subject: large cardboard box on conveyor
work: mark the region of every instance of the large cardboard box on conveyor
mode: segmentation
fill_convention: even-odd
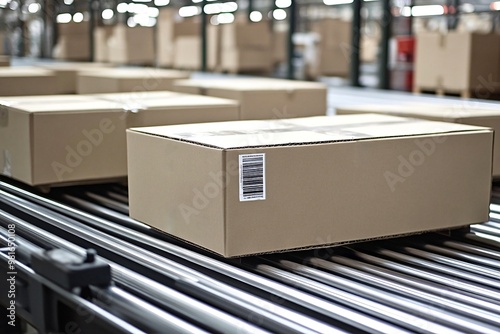
[[[474,95],[481,98],[500,92],[500,34],[487,34],[464,32],[449,32],[445,35],[438,33],[421,33],[417,35],[414,84],[415,90],[420,91],[428,90],[455,93],[461,93],[463,97]]]
[[[233,257],[296,249],[322,247],[363,240],[460,227],[488,220],[491,179],[491,154],[494,134],[491,129],[465,125],[377,115],[354,115],[333,117],[316,117],[286,120],[231,122],[140,128],[127,130],[130,212],[132,217],[155,228],[226,257]]]
[[[99,71],[89,71],[79,73],[77,81],[77,94],[84,94],[124,92],[147,91],[159,91],[172,90],[175,80],[190,78],[190,72],[152,68],[111,68],[109,69],[103,69]]]
[[[49,70],[33,67],[6,67],[0,69],[0,96],[11,96],[34,95],[44,95],[57,94],[59,93],[56,76],[54,72]]]
[[[241,105],[241,120],[259,119],[288,118],[326,115],[327,105],[327,89],[324,84],[311,82],[271,79],[246,79],[217,79],[209,80],[203,79],[181,80],[174,82],[174,90],[179,92],[233,99],[239,101]]]
[[[381,105],[358,105],[337,107],[336,113],[340,115],[367,113],[374,113],[406,117],[411,117],[430,120],[466,124],[487,127],[491,128],[495,130],[495,137],[493,161],[493,168],[492,172],[495,179],[500,178],[500,134],[500,109],[488,109],[468,108],[460,106],[448,105],[431,105],[423,104]]]
[[[127,178],[126,136],[125,131],[128,126],[145,126],[201,122],[235,120],[239,119],[239,109],[236,101],[200,96],[194,96],[169,92],[136,93],[101,96],[66,95],[54,96],[7,98],[0,99],[0,172],[4,175],[34,186],[51,186],[112,181]]]

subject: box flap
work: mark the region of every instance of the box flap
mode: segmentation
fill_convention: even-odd
[[[354,141],[377,138],[384,138],[481,130],[486,128],[460,124],[428,121],[419,119],[405,118],[373,114],[360,114],[337,117],[325,116],[284,120],[254,121],[225,122],[202,124],[193,124],[158,127],[136,128],[132,130],[145,133],[222,149],[232,149],[246,147],[256,147],[298,145],[344,141]]]
[[[412,117],[431,119],[438,121],[457,121],[463,119],[490,118],[500,118],[500,109],[480,107],[482,108],[468,107],[464,107],[461,105],[445,105],[425,104],[391,105],[376,105],[370,104],[368,105],[361,105],[343,106],[337,108],[339,114],[354,113],[383,113],[397,116]]]
[[[202,79],[196,80],[182,80],[176,81],[176,85],[180,86],[197,87],[205,89],[211,88],[232,90],[235,91],[258,91],[281,90],[317,89],[326,88],[324,84],[315,82],[295,81],[277,79],[245,78],[234,79],[220,79],[206,80]]]

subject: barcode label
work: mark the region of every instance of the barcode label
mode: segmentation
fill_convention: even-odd
[[[250,154],[239,156],[240,197],[240,201],[247,201],[264,200],[266,199],[265,178],[265,154]]]

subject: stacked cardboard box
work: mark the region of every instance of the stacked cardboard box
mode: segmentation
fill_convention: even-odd
[[[496,134],[500,132],[500,110],[496,109],[481,109],[464,106],[455,106],[428,104],[404,104],[400,105],[358,105],[338,107],[336,111],[338,115],[348,114],[371,113],[375,113],[407,117],[411,117],[430,120],[466,124],[487,127],[494,129]],[[493,177],[496,179],[500,178],[500,136],[495,136],[494,148],[495,148],[493,160]]]
[[[163,91],[173,89],[174,81],[181,79],[186,79],[190,77],[190,73],[182,71],[151,68],[110,68],[97,71],[88,71],[79,73],[77,80],[77,94],[84,94],[105,93],[126,92]]]
[[[128,150],[129,194],[131,217],[177,237],[226,257],[232,257],[302,248],[325,247],[330,245],[432,230],[455,228],[487,220],[491,182],[491,154],[494,134],[490,128],[377,115],[353,115],[334,117],[316,117],[278,121],[253,121],[198,124],[130,129],[127,133]]]
[[[273,64],[278,64],[283,63],[287,61],[288,47],[288,31],[274,31],[272,36],[273,52]]]
[[[94,61],[99,62],[109,62],[109,50],[108,41],[112,34],[113,30],[113,26],[100,26],[95,28],[94,33]]]
[[[334,19],[324,19],[313,24],[313,31],[318,34],[319,40],[316,49],[315,61],[308,67],[308,75],[311,77],[326,76],[348,76],[349,72],[349,65],[351,54],[351,33],[352,27],[350,22]]]
[[[0,106],[0,173],[31,185],[58,185],[78,183],[99,182],[126,178],[127,172],[126,139],[125,130],[128,126],[144,126],[198,122],[237,120],[239,115],[238,105],[235,101],[201,96],[194,96],[168,92],[143,93],[101,96],[68,95],[37,97],[1,98]]]
[[[199,35],[200,29],[200,24],[193,20],[179,20],[177,10],[167,9],[161,9],[158,19],[156,40],[157,50],[157,66],[170,67],[174,66],[175,50],[176,50],[175,45],[177,39],[181,37],[195,37]],[[186,55],[190,56],[187,52]]]
[[[485,34],[465,32],[450,32],[445,35],[438,33],[421,33],[417,35],[414,86],[415,91],[435,91],[439,93],[458,93],[465,97],[473,95],[481,98],[485,98],[500,91],[500,38],[499,34]]]
[[[59,33],[57,43],[53,51],[53,56],[55,59],[68,60],[88,60],[90,57],[90,30],[88,22],[75,23],[71,22],[72,23],[58,24],[58,31]]]
[[[221,25],[221,69],[232,73],[245,72],[267,72],[271,71],[273,63],[273,57],[272,36],[269,23],[265,20],[257,23],[238,21],[232,24]]]
[[[198,34],[196,35],[190,35],[180,36],[175,39],[174,46],[174,57],[173,66],[178,69],[197,70],[201,69],[201,39]],[[210,70],[215,70],[219,69],[220,61],[220,30],[218,26],[208,25],[207,28],[207,68]]]
[[[0,96],[11,96],[34,95],[44,95],[57,94],[59,93],[57,79],[55,73],[49,70],[33,67],[7,67],[0,69]]]
[[[327,90],[324,84],[319,83],[273,79],[250,79],[191,80],[181,80],[174,83],[174,90],[183,93],[205,95],[231,99],[239,101],[241,105],[241,120],[262,119],[279,119],[299,117],[325,115],[327,107]]]
[[[147,27],[135,27],[131,28],[123,25],[118,25],[113,28],[112,34],[108,40],[108,50],[109,62],[117,64],[131,64],[152,65],[154,62],[154,45],[153,28]]]
[[[74,62],[65,62],[63,63],[42,63],[36,66],[47,69],[52,71],[56,76],[59,94],[75,94],[77,91],[77,84],[78,74],[89,71],[98,71],[111,66],[110,64],[98,63]]]
[[[6,56],[0,55],[0,67],[6,67],[10,66],[10,56]]]

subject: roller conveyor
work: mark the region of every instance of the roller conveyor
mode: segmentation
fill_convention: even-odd
[[[500,231],[494,220],[500,209],[493,196],[491,208],[491,222],[472,226],[470,231],[458,231],[449,235],[431,234],[324,249],[237,259],[224,259],[171,238],[127,217],[127,189],[120,185],[78,187],[61,189],[44,196],[31,189],[23,189],[3,179],[0,183],[0,243],[6,245],[8,224],[16,223],[17,260],[25,283],[47,285],[53,299],[65,301],[69,309],[77,310],[80,304],[93,308],[93,313],[98,320],[89,324],[75,312],[67,311],[68,315],[55,308],[48,314],[60,313],[58,321],[42,322],[20,306],[18,315],[43,332],[62,330],[64,316],[70,317],[85,332],[134,332],[295,333],[409,333],[499,333],[500,326],[500,247],[497,241]],[[100,259],[109,264],[112,278],[107,286],[88,285],[71,290],[65,290],[30,267],[32,255],[47,249],[59,249],[84,257],[88,248],[96,249]],[[6,264],[5,252],[0,263]]]

